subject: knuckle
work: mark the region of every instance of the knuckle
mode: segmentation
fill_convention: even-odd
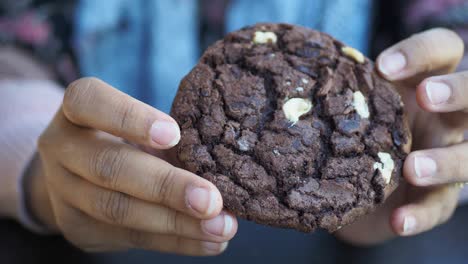
[[[435,39],[445,39],[451,41],[449,42],[453,42],[455,41],[457,43],[452,43],[457,45],[463,46],[463,40],[459,34],[453,30],[448,28],[438,27],[431,30],[433,34]]]
[[[123,166],[128,158],[128,154],[126,150],[121,146],[106,146],[108,147],[98,148],[95,152],[91,157],[89,172],[93,175],[105,186],[109,188],[116,189],[119,183],[119,177],[121,174]]]
[[[174,210],[175,214],[173,221],[174,230],[174,234],[185,234],[186,232],[185,228],[187,223],[185,221],[184,223],[184,218],[182,214],[179,212]]]
[[[447,212],[443,212],[443,213],[440,217],[439,222],[438,220],[437,225],[440,225],[445,223],[450,219],[453,214],[453,211],[445,211]]]
[[[129,133],[131,130],[132,137],[134,137],[136,141],[146,142],[150,140],[150,134],[146,132],[149,131],[153,121],[149,118],[140,118],[143,116],[148,116],[148,115],[139,103],[134,101],[131,97],[125,95],[115,99],[118,102],[114,103],[119,106],[115,108],[115,115],[112,116],[112,123],[115,128],[117,128],[118,133]],[[142,127],[142,129],[135,130],[136,125],[138,127]]]
[[[151,193],[151,199],[158,203],[167,204],[171,200],[171,196],[173,191],[173,186],[175,183],[175,169],[170,168],[163,173],[159,172],[154,176],[154,180]]]
[[[451,49],[455,52],[451,53],[456,57],[454,59],[460,60],[463,56],[464,52],[464,42],[462,38],[458,33],[453,30],[446,28],[435,28],[437,29],[433,29],[438,33],[434,38],[435,40],[439,40],[440,41],[441,39],[446,40],[448,44],[449,42],[451,46]]]
[[[465,98],[468,92],[468,71],[464,71],[462,72],[454,73],[454,75],[450,76],[450,78],[446,81],[453,83],[453,87],[458,90],[461,92],[459,92],[465,100],[466,102],[466,98]]]
[[[82,109],[86,108],[82,106],[87,104],[93,98],[92,94],[93,90],[97,88],[98,79],[93,77],[85,77],[77,80],[71,83],[67,88],[64,95],[63,100],[63,109],[65,116],[72,121],[76,121],[80,120],[81,114]]]
[[[178,230],[177,220],[178,216],[178,212],[174,210],[168,210],[167,215],[166,213],[164,228],[165,228],[165,232],[169,234],[177,234]]]
[[[440,215],[435,224],[434,225],[434,226],[443,224],[447,222],[451,217],[454,211],[455,207],[451,205],[441,205],[440,214]]]
[[[434,215],[438,215],[438,217],[433,217],[433,226],[441,225],[449,220],[453,214],[457,206],[458,196],[458,191],[454,191],[453,187],[450,185],[446,185],[439,188],[440,193],[440,197],[436,202],[435,208],[436,212]]]
[[[413,51],[417,51],[416,54],[418,54],[419,60],[416,60],[421,64],[423,72],[431,72],[435,67],[436,58],[434,52],[434,39],[431,35],[423,34],[425,33],[420,33],[411,37],[409,43],[411,47],[409,48]]]
[[[149,248],[151,244],[151,240],[150,236],[144,233],[137,230],[135,230],[131,229],[133,230],[128,230],[128,241],[133,247],[145,249],[145,248]]]
[[[434,37],[439,38],[442,36],[452,35],[456,36],[457,34],[456,32],[450,29],[442,27],[436,27],[427,31],[428,34],[434,35]]]
[[[468,71],[464,71],[462,72],[456,73],[459,77],[460,81],[461,80],[459,84],[460,84],[461,87],[465,86],[468,80]]]
[[[171,251],[179,250],[182,251],[186,251],[187,249],[187,245],[185,241],[186,241],[185,239],[180,236],[177,236],[175,239],[174,245]]]
[[[104,216],[104,219],[112,223],[120,225],[127,223],[129,221],[130,213],[129,215],[131,204],[131,197],[123,193],[110,191],[105,191],[100,194],[97,200],[96,209],[100,215]]]
[[[445,28],[433,28],[433,29],[420,33],[416,34],[409,39],[411,39],[410,43],[422,58],[422,62],[424,63],[423,68],[427,73],[435,70],[435,66],[439,64],[449,67],[453,67],[454,64],[458,64],[463,55],[464,49],[464,43],[462,39],[455,31]]]
[[[464,175],[464,171],[463,167],[465,162],[463,158],[459,152],[455,151],[450,151],[447,153],[449,158],[448,160],[451,160],[451,164],[449,166],[449,170],[451,170],[446,173],[453,176],[455,181],[456,180],[462,180],[462,179]]]
[[[126,131],[131,130],[134,128],[133,119],[137,116],[136,111],[137,113],[137,108],[135,104],[128,101],[129,100],[123,99],[125,101],[121,103],[121,107],[120,107],[116,109],[117,113],[115,122],[117,127],[122,131]]]

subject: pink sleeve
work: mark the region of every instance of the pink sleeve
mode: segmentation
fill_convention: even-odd
[[[23,171],[36,150],[36,142],[39,136],[46,127],[58,109],[61,103],[63,95],[63,89],[52,82],[40,80],[2,80],[0,83],[0,216],[7,217],[14,217],[31,229],[35,229],[25,213],[25,209],[22,200],[24,196],[21,182]]]

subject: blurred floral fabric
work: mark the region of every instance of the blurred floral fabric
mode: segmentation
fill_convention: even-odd
[[[50,68],[55,74],[56,79],[63,83],[67,83],[77,78],[78,72],[75,66],[73,54],[71,46],[72,25],[72,21],[74,10],[74,1],[68,0],[53,1],[21,0],[0,0],[0,45],[12,45],[19,47],[31,53],[40,62]]]
[[[79,0],[0,0],[0,45],[16,45],[31,53],[34,57],[52,70],[59,81],[65,84],[79,77],[79,70],[76,62],[73,42],[74,24]],[[409,0],[404,2],[404,8],[401,19],[404,26],[403,33],[407,35],[437,26],[448,27],[456,30],[468,44],[468,0]],[[229,28],[229,24],[224,23],[226,7],[230,3],[236,0],[200,0],[200,13],[202,18],[200,24],[201,28],[200,47],[204,48],[222,34],[225,26]],[[461,69],[468,69],[468,56],[462,62]],[[112,4],[115,1],[100,1]]]
[[[414,0],[412,1],[407,1],[408,3],[405,10],[404,17],[404,22],[406,33],[409,34],[415,33],[423,30],[435,27],[444,27],[453,29],[462,37],[467,47],[468,42],[468,0]],[[468,57],[465,47],[465,55],[460,65],[459,70],[468,70]]]

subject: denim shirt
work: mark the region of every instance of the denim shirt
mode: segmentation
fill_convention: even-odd
[[[100,78],[126,93],[156,107],[165,112],[169,111],[180,81],[196,63],[200,55],[198,36],[198,0],[108,0],[104,1],[79,0],[75,23],[74,49],[79,59],[80,70],[84,76],[95,76]],[[244,26],[260,22],[286,22],[305,26],[329,33],[347,44],[367,53],[371,21],[372,0],[255,0],[231,0],[227,8],[225,18],[226,32],[236,30]]]

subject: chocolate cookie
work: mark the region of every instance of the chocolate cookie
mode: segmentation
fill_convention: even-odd
[[[177,149],[178,157],[185,168],[213,182],[222,193],[225,207],[240,217],[273,226],[291,228],[308,232],[320,227],[331,232],[369,212],[382,202],[397,186],[402,173],[402,164],[409,148],[410,138],[403,112],[402,100],[394,87],[375,72],[373,64],[358,51],[334,39],[329,35],[302,27],[284,24],[258,24],[229,34],[206,50],[196,67],[182,80],[171,113],[181,126],[182,136]]]

